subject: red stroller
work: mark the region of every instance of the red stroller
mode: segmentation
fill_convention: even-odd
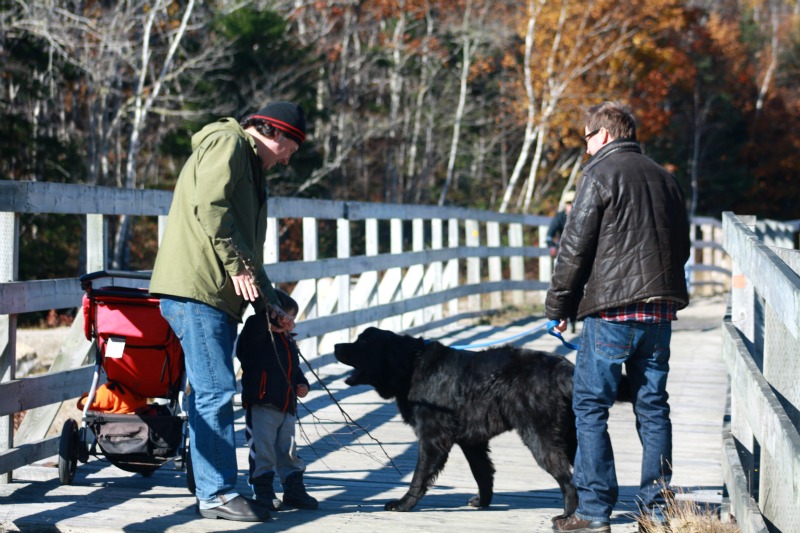
[[[165,463],[172,459],[180,470],[186,466],[188,433],[187,416],[181,408],[185,386],[184,358],[179,340],[160,314],[159,300],[145,289],[111,285],[93,289],[92,282],[100,278],[115,278],[121,280],[149,280],[150,272],[99,271],[81,276],[80,281],[84,291],[83,304],[86,338],[96,340],[95,369],[91,387],[78,404],[83,413],[81,426],[73,419],[66,420],[62,430],[59,447],[59,478],[62,484],[71,484],[74,478],[78,459],[83,463],[100,452],[114,465],[124,470],[148,476]],[[101,370],[107,375],[107,383],[100,384]],[[188,478],[193,476],[188,464]],[[193,479],[188,479],[189,486],[193,486]]]

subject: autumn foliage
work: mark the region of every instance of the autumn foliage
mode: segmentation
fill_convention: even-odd
[[[246,2],[233,11],[222,2],[30,2],[0,2],[0,173],[4,179],[76,182],[112,186],[171,188],[189,151],[189,137],[205,122],[221,116],[241,116],[274,99],[296,99],[308,111],[310,136],[290,167],[270,175],[271,195],[457,205],[505,211],[552,214],[564,189],[575,186],[585,154],[582,138],[584,108],[607,99],[631,103],[639,122],[638,136],[647,154],[672,170],[683,185],[691,215],[719,216],[725,210],[783,220],[797,219],[800,193],[800,19],[795,1],[591,0],[278,0],[270,3]],[[152,221],[126,221],[117,237],[124,246],[114,246],[116,266],[147,263],[152,255]],[[30,240],[54,238],[39,232]]]

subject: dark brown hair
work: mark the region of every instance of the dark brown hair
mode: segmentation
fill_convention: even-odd
[[[251,126],[255,128],[258,133],[266,137],[274,139],[277,135],[278,131],[275,127],[264,120],[264,119],[249,116],[239,121],[239,124],[244,130]]]
[[[586,128],[590,131],[594,131],[604,127],[613,139],[625,139],[636,140],[636,122],[629,107],[615,102],[605,102],[587,109],[585,121]]]

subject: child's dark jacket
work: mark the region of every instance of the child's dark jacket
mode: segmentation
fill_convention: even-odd
[[[256,313],[247,319],[238,339],[236,354],[242,365],[242,403],[246,406],[256,404],[268,404],[283,412],[296,413],[297,399],[295,391],[297,384],[309,385],[299,366],[299,353],[296,343],[286,334],[273,332],[271,337],[268,329],[266,315],[262,313]],[[273,348],[272,337],[276,341]]]

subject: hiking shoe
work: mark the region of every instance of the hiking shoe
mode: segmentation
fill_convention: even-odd
[[[570,516],[565,518],[559,518],[554,521],[553,530],[557,532],[590,533],[611,533],[610,522],[592,521],[586,520],[579,518],[575,513]]]
[[[290,506],[301,509],[318,509],[318,501],[307,493],[304,485],[302,472],[293,472],[283,482],[284,491],[283,498],[283,503]]]

